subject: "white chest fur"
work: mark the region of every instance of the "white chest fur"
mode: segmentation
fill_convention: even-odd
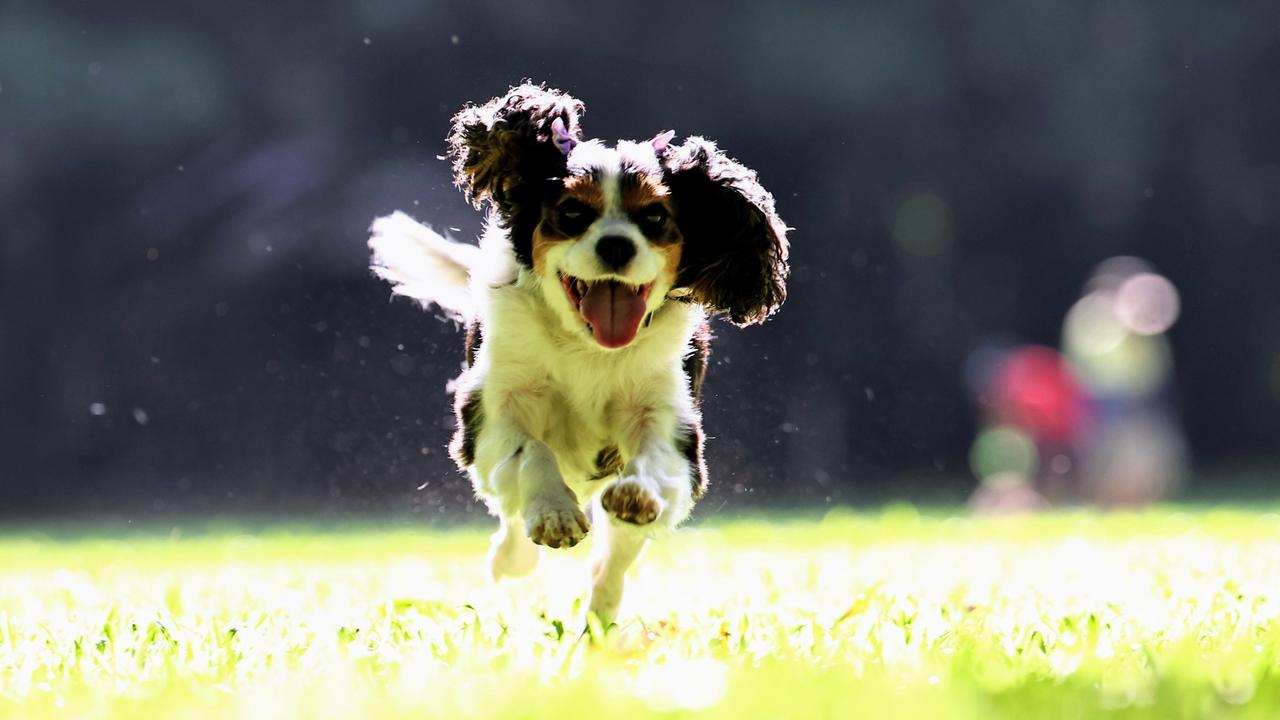
[[[600,451],[616,447],[624,462],[634,456],[646,432],[672,436],[679,421],[693,412],[688,383],[681,366],[693,331],[703,318],[698,307],[670,301],[663,304],[629,347],[614,350],[600,348],[585,330],[576,334],[553,317],[535,288],[523,282],[489,290],[484,314],[484,340],[465,380],[467,386],[480,387],[487,418],[501,417],[552,449],[566,484],[580,494],[586,485],[598,485]]]

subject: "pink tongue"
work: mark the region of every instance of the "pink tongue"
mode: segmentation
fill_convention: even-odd
[[[598,281],[592,285],[579,304],[579,312],[590,325],[594,336],[598,343],[609,348],[618,348],[629,344],[634,338],[645,313],[645,300],[635,288],[613,281]]]

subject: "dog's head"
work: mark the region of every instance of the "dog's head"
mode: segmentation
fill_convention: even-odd
[[[598,140],[583,140],[579,122],[583,103],[565,94],[527,83],[483,105],[464,108],[455,118],[449,142],[456,183],[475,204],[490,203],[496,220],[507,230],[518,262],[540,280],[543,297],[569,327],[608,349],[631,345],[651,315],[666,301],[692,301],[742,326],[762,322],[784,301],[788,249],[785,226],[775,212],[772,196],[757,182],[755,173],[719,151],[714,143],[696,136],[672,146],[673,133],[663,133],[646,142],[620,141],[611,147]]]

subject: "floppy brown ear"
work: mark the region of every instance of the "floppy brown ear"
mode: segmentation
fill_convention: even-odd
[[[724,312],[735,325],[744,326],[765,321],[782,303],[786,295],[785,283],[789,272],[786,227],[775,211],[773,196],[758,183],[755,172],[726,156],[712,141],[692,136],[679,146],[668,147],[662,157],[675,210],[674,216],[685,242],[675,287],[688,289],[691,299],[713,312]]]
[[[522,190],[547,178],[564,176],[567,152],[582,138],[578,120],[584,108],[580,101],[563,92],[526,82],[480,106],[469,105],[456,114],[448,139],[449,157],[453,165],[455,183],[472,203],[478,206],[487,199],[509,220],[522,200]]]

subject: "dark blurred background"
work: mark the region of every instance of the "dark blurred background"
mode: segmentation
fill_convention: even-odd
[[[588,136],[643,139],[665,129],[711,137],[759,173],[794,232],[791,299],[772,323],[741,332],[720,324],[705,409],[714,492],[702,512],[757,505],[964,496],[974,484],[967,457],[977,423],[962,371],[970,351],[992,337],[1057,346],[1064,317],[1095,264],[1119,253],[1143,256],[1179,288],[1183,313],[1168,335],[1174,359],[1173,389],[1195,465],[1189,492],[1237,477],[1274,478],[1280,453],[1280,3],[863,1],[836,7],[774,3],[449,3],[385,0],[354,2],[91,3],[0,1],[0,514],[270,512],[481,512],[444,452],[452,426],[445,384],[461,367],[461,335],[367,273],[366,229],[374,216],[400,208],[459,237],[474,238],[481,221],[454,190],[441,154],[449,117],[466,101],[483,101],[528,76],[583,98]]]

